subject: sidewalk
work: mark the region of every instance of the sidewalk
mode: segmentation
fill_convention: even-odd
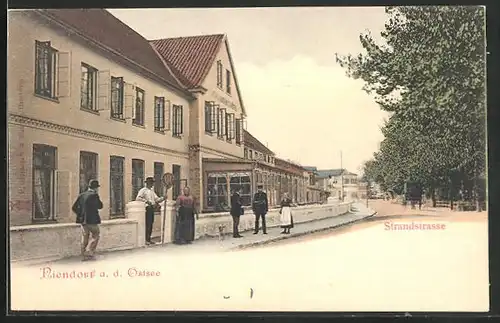
[[[206,243],[215,240],[219,246],[227,250],[236,250],[258,246],[278,241],[301,236],[317,232],[329,230],[344,225],[349,224],[366,219],[374,215],[376,212],[368,208],[362,204],[354,203],[352,208],[352,212],[342,215],[326,219],[294,224],[290,234],[281,234],[282,229],[279,227],[268,228],[267,233],[269,234],[264,235],[261,230],[257,235],[250,231],[243,233],[244,237],[237,239],[230,237],[220,241],[216,238],[204,238],[197,241]]]
[[[326,219],[313,221],[302,223],[296,223],[294,228],[291,229],[291,234],[281,234],[282,229],[279,227],[274,227],[268,228],[266,236],[261,231],[254,235],[252,231],[242,232],[243,238],[234,238],[230,235],[226,235],[223,240],[208,237],[195,240],[191,245],[177,245],[170,243],[162,245],[158,244],[147,247],[127,250],[103,252],[98,255],[98,260],[115,261],[122,261],[126,258],[128,259],[138,257],[161,257],[166,254],[171,255],[187,256],[193,254],[238,250],[262,245],[286,239],[302,236],[313,233],[332,229],[338,227],[367,219],[373,216],[376,212],[363,205],[354,203],[353,205],[352,212],[342,215]],[[37,265],[43,263],[49,263],[68,264],[81,262],[80,257],[72,257],[52,261],[48,260],[39,260],[16,262],[14,266],[26,266]]]

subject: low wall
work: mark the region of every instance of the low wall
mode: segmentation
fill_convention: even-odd
[[[335,205],[329,204],[299,206],[292,208],[292,212],[294,223],[303,223],[338,216],[349,212],[352,202],[346,202]],[[195,239],[206,237],[210,237],[217,236],[219,232],[219,226],[224,225],[226,234],[232,233],[232,217],[227,213],[223,213],[201,214],[199,218],[196,222],[196,228]],[[244,215],[241,215],[239,227],[240,232],[254,230],[255,218],[252,212],[246,210]],[[271,209],[266,216],[266,224],[268,228],[275,227],[280,225],[280,218],[279,209]]]
[[[57,224],[45,224],[10,227],[10,251],[11,261],[36,260],[53,260],[80,255],[81,237],[81,226],[75,223],[61,223]],[[97,251],[112,251],[145,247],[145,203],[133,201],[127,204],[126,211],[126,219],[104,220],[100,226],[101,236],[98,246]],[[301,223],[318,220],[341,215],[349,211],[351,203],[347,202],[339,204],[308,205],[291,208],[295,223]],[[207,236],[217,236],[220,224],[225,226],[225,233],[232,233],[232,217],[226,212],[224,213],[201,214],[196,223],[196,239]],[[173,202],[162,205],[162,212],[159,221],[164,230],[164,243],[172,243],[176,217],[175,206]],[[250,210],[246,210],[240,221],[240,231],[254,230],[254,216]],[[270,209],[266,217],[267,227],[279,226],[279,209]],[[164,218],[166,224],[162,224]]]
[[[60,224],[45,224],[10,227],[10,253],[11,261],[31,260],[40,259],[57,259],[80,254],[81,238],[81,225],[74,223],[64,223]],[[130,249],[135,248],[137,244],[137,221],[126,219],[118,219],[114,220],[103,221],[100,227],[101,237],[97,250],[100,251],[108,251]]]

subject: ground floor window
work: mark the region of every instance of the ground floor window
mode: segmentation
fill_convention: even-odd
[[[207,179],[207,185],[206,189],[207,195],[207,207],[219,211],[226,211],[230,209],[230,196],[236,188],[240,188],[241,199],[244,206],[250,206],[252,198],[252,189],[251,172],[232,172],[230,173],[209,173]]]
[[[118,156],[110,156],[110,215],[117,216],[124,215],[124,209],[125,205],[124,200],[124,164],[125,158]]]
[[[134,202],[136,198],[139,191],[144,185],[144,161],[142,160],[136,159],[132,159],[132,199]]]
[[[56,158],[57,148],[55,147],[38,144],[33,144],[33,167],[32,171],[33,181],[33,220],[51,220],[55,218],[55,182],[56,164],[57,156]]]
[[[227,174],[209,174],[207,181],[207,206],[211,208],[215,208],[217,210],[225,210],[229,205],[228,190],[227,188],[228,184],[227,178]]]
[[[98,156],[96,153],[81,151],[80,154],[80,167],[79,180],[80,178],[79,185],[79,194],[87,190],[90,180],[97,180],[98,178],[97,172]]]
[[[229,173],[230,181],[230,192],[231,192],[238,187],[240,188],[240,193],[241,199],[243,206],[250,206],[252,198],[251,193],[251,179],[249,173]]]

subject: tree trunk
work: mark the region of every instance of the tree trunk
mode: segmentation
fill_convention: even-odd
[[[436,195],[435,197],[436,193],[435,195],[436,192],[434,186],[433,188],[432,186],[431,191],[432,207],[436,207]]]
[[[477,165],[475,160],[474,164],[473,177],[473,190],[472,195],[473,193],[473,199],[475,203],[477,212],[481,212],[481,207],[479,199],[478,189],[477,172]]]

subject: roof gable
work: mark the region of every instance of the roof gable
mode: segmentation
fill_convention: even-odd
[[[150,43],[163,58],[173,71],[183,82],[188,87],[192,88],[200,86],[210,69],[221,46],[224,35],[221,34],[217,35],[207,35],[183,37],[169,38],[155,40],[151,40]]]
[[[224,44],[228,55],[239,101],[243,114],[246,115],[231,54],[227,38],[224,34],[216,34],[212,35],[204,35],[168,38],[154,40],[150,40],[150,44],[163,59],[164,61],[180,81],[188,88],[193,89],[201,87],[215,63],[217,56]]]
[[[74,30],[83,36],[90,39],[103,46],[114,51],[138,65],[149,72],[155,74],[175,88],[186,91],[184,88],[167,68],[146,39],[120,20],[104,9],[39,9],[38,12],[44,16],[51,18]]]

